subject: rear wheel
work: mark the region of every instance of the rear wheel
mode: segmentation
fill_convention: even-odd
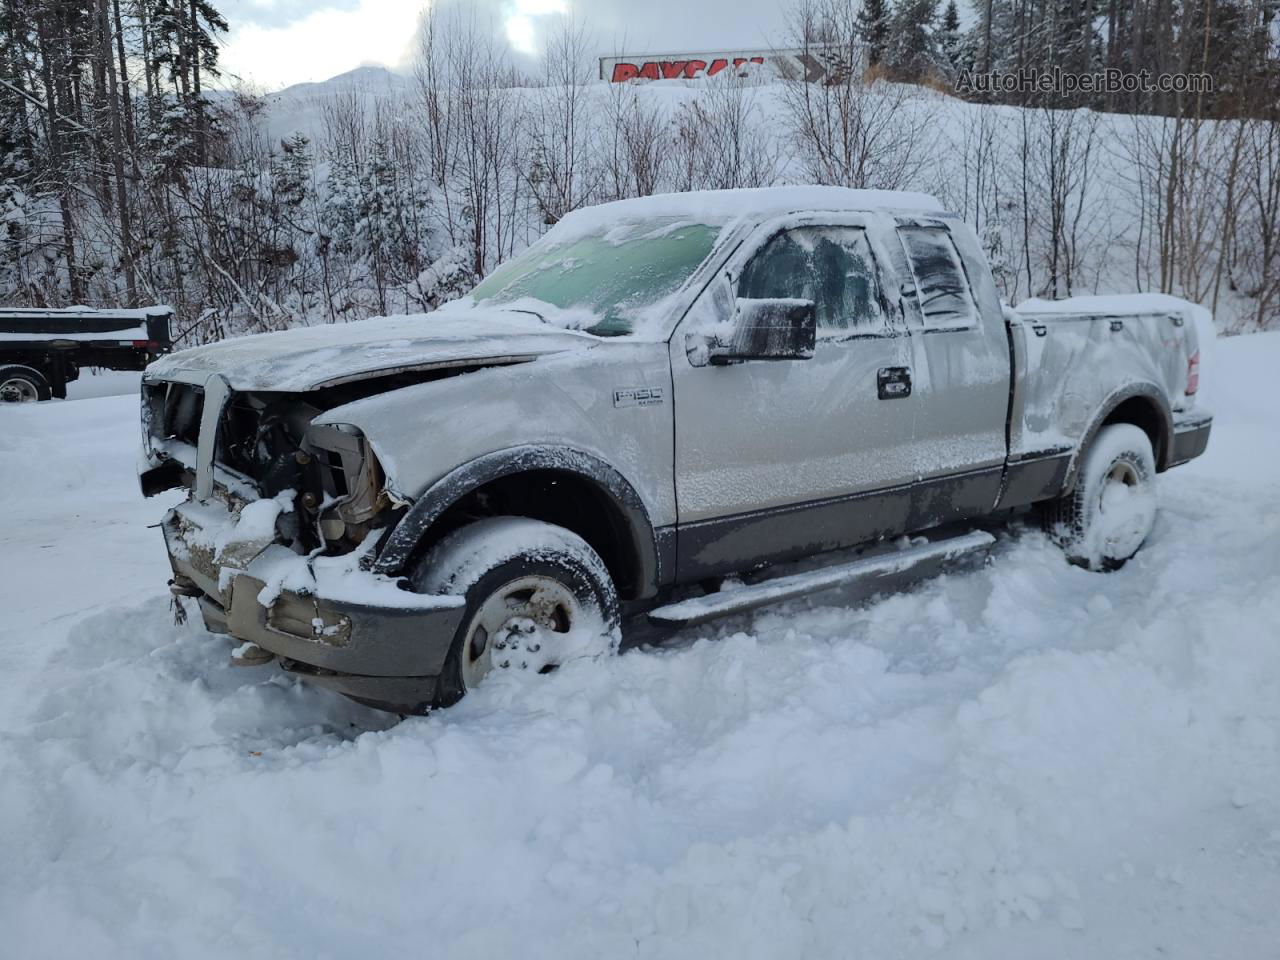
[[[567,529],[527,518],[499,517],[480,520],[450,534],[428,553],[411,578],[417,592],[465,596],[467,609],[449,650],[436,699],[437,707],[454,703],[495,670],[546,672],[570,660],[617,649],[619,618],[617,593],[605,566],[591,546]]]
[[[0,366],[0,403],[15,403],[34,402],[51,399],[51,386],[45,376],[37,369],[22,365]]]
[[[1145,431],[1131,424],[1114,424],[1101,428],[1085,455],[1073,492],[1049,504],[1045,512],[1046,529],[1074,563],[1098,571],[1117,570],[1140,549],[1153,528],[1157,509],[1155,485],[1156,470],[1151,442]]]

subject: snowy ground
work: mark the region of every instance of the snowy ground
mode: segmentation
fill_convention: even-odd
[[[80,377],[67,385],[68,400],[73,400],[123,395],[137,396],[140,390],[141,372],[86,369],[81,371]]]
[[[0,952],[17,957],[438,956],[455,957],[676,957],[1269,958],[1280,950],[1280,482],[1280,333],[1219,342],[1206,373],[1218,418],[1208,456],[1161,478],[1162,516],[1150,547],[1117,575],[1070,569],[1036,532],[1012,530],[989,568],[939,579],[861,607],[803,603],[684,635],[668,647],[570,667],[531,683],[494,682],[452,711],[403,723],[287,681],[269,668],[229,669],[226,641],[172,622],[165,593],[166,565],[156,523],[166,505],[135,494],[136,401],[132,393],[0,411]]]

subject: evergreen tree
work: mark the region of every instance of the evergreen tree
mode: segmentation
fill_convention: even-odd
[[[942,19],[941,26],[937,38],[938,46],[952,75],[961,68],[961,38],[959,17],[956,0],[948,0]]]
[[[885,0],[864,0],[856,18],[856,28],[859,39],[867,45],[867,66],[875,66],[883,62],[890,34],[890,14]]]
[[[36,165],[35,141],[31,115],[32,107],[25,98],[25,75],[30,62],[29,34],[21,16],[23,12],[20,0],[0,8],[0,77],[5,83],[0,85],[0,285],[6,288],[16,287],[20,282],[22,260],[28,253],[29,223],[36,215],[28,193],[35,183]]]
[[[208,156],[210,104],[204,94],[206,77],[218,77],[218,36],[228,30],[226,19],[206,0],[137,0],[141,6],[149,6],[147,34],[152,61],[148,68],[156,77],[166,68],[175,95],[187,114],[185,125],[190,129],[194,163],[205,164]]]
[[[933,30],[938,0],[900,0],[890,19],[888,42],[885,54],[885,61],[895,79],[910,81],[918,81],[937,71],[944,58],[939,51]]]
[[[305,135],[296,132],[281,142],[281,155],[272,161],[270,170],[273,194],[283,206],[294,211],[302,207],[310,193],[313,171],[313,163],[310,151],[310,140]]]
[[[473,271],[474,252],[467,244],[460,244],[450,248],[419,274],[414,283],[413,297],[424,306],[433,309],[464,295],[475,285],[478,279]]]

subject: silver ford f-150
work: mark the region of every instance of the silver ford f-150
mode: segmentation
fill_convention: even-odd
[[[974,232],[929,196],[820,187],[650,196],[577,211],[484,280],[465,298],[427,316],[388,318],[234,339],[177,353],[153,363],[143,378],[144,493],[185,485],[190,494],[163,522],[177,596],[197,599],[207,628],[236,637],[239,662],[278,660],[285,669],[363,701],[410,712],[453,702],[495,668],[542,670],[616,641],[621,622],[682,625],[845,584],[869,582],[988,548],[993,538],[977,521],[1035,505],[1071,561],[1105,571],[1135,554],[1153,526],[1155,475],[1202,453],[1211,418],[1195,408],[1199,358],[1194,306],[1172,298],[1136,295],[1003,307]]]

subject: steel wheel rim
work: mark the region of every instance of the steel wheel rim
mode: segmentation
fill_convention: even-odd
[[[1121,483],[1126,486],[1139,486],[1140,482],[1137,472],[1132,464],[1124,460],[1120,460],[1113,464],[1108,473],[1106,480],[1106,484]]]
[[[1101,486],[1097,507],[1099,521],[1102,528],[1101,545],[1103,555],[1111,560],[1123,560],[1134,554],[1145,540],[1154,522],[1154,503],[1143,503],[1136,510],[1131,507],[1108,516],[1108,500],[1113,498],[1123,489],[1131,491],[1130,495],[1143,496],[1147,484],[1135,465],[1125,460],[1118,460],[1109,469]]]
[[[497,670],[517,670],[534,673],[543,671],[558,664],[564,640],[582,620],[582,605],[567,586],[554,578],[537,575],[529,575],[514,579],[490,593],[471,619],[461,650],[460,663],[462,684],[467,691],[473,689],[491,672]]]
[[[39,398],[35,384],[24,378],[12,377],[0,383],[0,402],[18,403],[27,402],[36,402]]]

